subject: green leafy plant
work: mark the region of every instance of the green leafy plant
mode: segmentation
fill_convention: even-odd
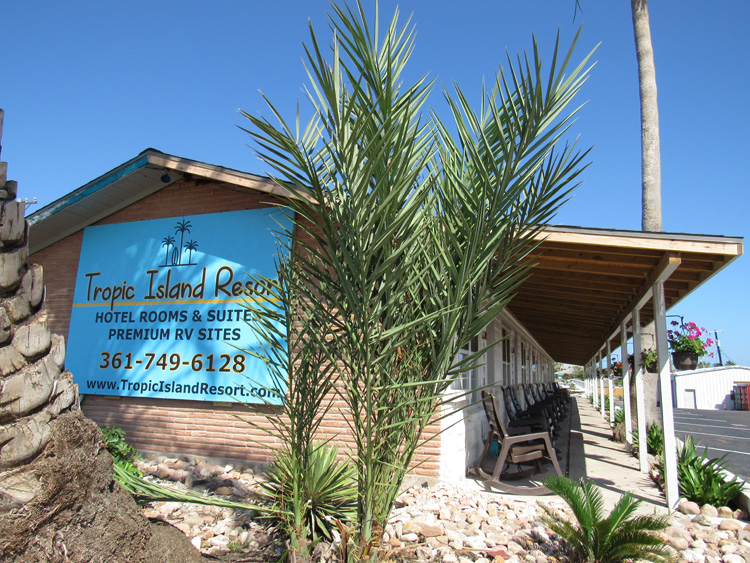
[[[287,123],[269,101],[273,122],[245,113],[261,159],[273,169],[272,178],[290,196],[283,201],[295,224],[288,267],[282,261],[276,298],[286,332],[263,323],[274,314],[263,302],[247,302],[267,347],[257,353],[289,388],[283,407],[267,412],[302,468],[313,426],[334,398],[342,404],[355,446],[352,456],[359,492],[356,523],[351,536],[354,559],[374,559],[393,503],[426,429],[435,419],[453,382],[478,363],[483,349],[455,364],[457,353],[499,315],[533,265],[530,257],[543,227],[570,193],[585,157],[572,146],[555,148],[577,110],[566,110],[586,76],[586,61],[569,69],[572,49],[559,61],[557,43],[550,70],[543,69],[536,42],[532,54],[509,61],[510,71],[498,74],[490,91],[483,91],[480,111],[474,110],[461,90],[446,95],[453,122],[447,126],[424,108],[433,83],[424,77],[410,83],[404,69],[414,47],[414,30],[400,25],[397,12],[388,26],[368,25],[361,2],[354,8],[332,5],[330,52],[324,52],[313,31],[306,49],[312,117],[307,123]],[[291,511],[300,516],[304,508],[304,478],[300,475],[291,489]],[[301,519],[291,525],[292,539],[305,532]]]
[[[115,426],[107,426],[101,429],[107,450],[112,455],[114,463],[113,478],[140,503],[163,501],[185,502],[197,504],[256,511],[275,514],[276,509],[265,506],[229,501],[223,499],[219,497],[208,496],[189,490],[177,490],[145,479],[133,462],[141,457],[133,446],[125,441],[125,430]]]
[[[267,501],[276,510],[271,519],[279,524],[282,529],[287,530],[298,524],[293,513],[285,513],[285,509],[292,507],[300,500],[294,497],[300,495],[305,512],[301,515],[304,530],[300,535],[314,542],[320,539],[332,540],[337,521],[346,525],[356,518],[357,491],[354,467],[349,463],[337,462],[338,447],[320,442],[309,443],[306,458],[308,464],[303,467],[298,466],[298,457],[282,450],[267,473],[267,480],[261,483],[262,491],[261,498]],[[294,482],[292,476],[296,473],[301,474],[302,492],[291,489]]]
[[[655,422],[653,422],[647,426],[647,453],[657,456],[663,452],[664,442],[663,429]],[[639,438],[638,429],[633,429],[633,455],[638,457],[639,445]]]
[[[148,480],[142,476],[130,473],[120,465],[114,464],[114,477],[117,482],[134,497],[137,502],[142,503],[162,501],[170,501],[238,509],[243,510],[252,510],[268,514],[272,509],[265,506],[227,500],[220,497],[210,497],[188,489],[177,490]]]
[[[679,486],[681,495],[700,505],[707,504],[715,506],[727,506],[739,494],[745,483],[736,476],[731,480],[727,480],[722,473],[726,459],[726,455],[718,458],[707,458],[705,447],[702,454],[697,452],[692,436],[687,436],[682,446],[677,448],[677,462]],[[663,461],[655,465],[660,474],[664,474]]]
[[[657,368],[658,356],[656,351],[650,348],[642,350],[641,355],[641,364],[644,365],[649,372],[655,372]]]
[[[664,438],[663,429],[655,422],[648,425],[647,432],[647,439],[648,453],[655,455],[661,455],[664,447]]]
[[[243,551],[244,547],[244,545],[238,540],[230,540],[227,545],[227,549],[231,552],[239,552]]]
[[[624,422],[625,418],[624,410],[617,408],[615,411],[615,422],[616,424],[620,424]]]
[[[665,563],[672,560],[672,552],[663,539],[653,533],[667,528],[669,524],[668,517],[636,516],[636,511],[641,502],[627,492],[622,496],[609,515],[604,517],[602,493],[591,480],[577,484],[567,477],[555,476],[546,480],[543,484],[567,503],[576,519],[576,524],[560,518],[546,506],[541,505],[545,512],[544,521],[556,533],[564,539],[578,561],[589,563],[617,563],[632,560],[650,561],[656,563]]]
[[[130,444],[125,441],[126,432],[120,427],[110,425],[101,428],[105,445],[108,452],[112,455],[114,463],[130,474],[137,475],[141,474],[134,462],[141,457],[135,448]]]

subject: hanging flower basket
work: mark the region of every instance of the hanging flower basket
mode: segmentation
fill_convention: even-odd
[[[673,352],[672,355],[673,364],[678,371],[690,370],[694,370],[697,368],[699,355],[693,352]]]
[[[667,331],[669,345],[672,350],[672,357],[674,366],[678,370],[693,370],[697,368],[699,357],[705,355],[713,356],[713,352],[709,353],[708,350],[714,343],[713,339],[707,338],[705,343],[701,337],[706,333],[706,328],[699,328],[694,322],[684,322],[681,324],[674,320],[671,324],[676,329]]]

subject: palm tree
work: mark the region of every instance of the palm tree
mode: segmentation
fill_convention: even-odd
[[[0,353],[4,358],[15,357],[18,361],[4,361],[0,394],[3,413],[0,420],[0,561],[112,560],[113,543],[123,539],[126,530],[130,543],[126,547],[130,560],[155,561],[164,559],[164,540],[156,541],[157,536],[138,512],[135,503],[118,492],[108,472],[107,455],[98,427],[75,407],[77,393],[71,372],[64,371],[65,346],[63,337],[49,334],[43,293],[26,292],[22,280],[29,276],[35,286],[43,287],[43,274],[41,266],[24,263],[20,266],[14,261],[14,268],[5,268],[2,291],[5,299],[25,299],[27,308],[5,328],[8,334],[18,334],[23,330],[32,330],[33,338],[7,339],[0,344]],[[27,257],[28,223],[21,221],[0,230],[0,263],[6,264],[7,257],[17,255],[20,248]],[[9,215],[23,210],[24,203],[15,201],[16,185],[2,178],[0,182],[0,203]],[[95,517],[102,519],[102,525],[97,527],[95,542],[85,529]],[[188,540],[178,534],[168,540],[183,543],[178,549],[191,549]],[[44,373],[44,377],[29,378],[29,369]],[[2,133],[3,112],[0,108],[0,138]]]
[[[660,232],[662,228],[661,197],[661,172],[659,122],[654,57],[651,37],[648,7],[648,0],[631,0],[631,7],[638,67],[641,121],[642,163],[642,231]],[[575,0],[575,13],[580,9],[580,0]]]
[[[374,559],[392,506],[426,428],[443,403],[444,393],[459,376],[478,362],[479,352],[455,365],[456,354],[498,315],[531,267],[527,258],[542,224],[551,217],[573,187],[585,156],[572,147],[554,148],[576,111],[567,108],[586,76],[586,61],[573,68],[566,68],[571,52],[544,72],[536,42],[532,53],[497,75],[493,88],[484,92],[481,111],[474,110],[461,90],[448,97],[453,119],[448,126],[424,109],[432,84],[424,77],[407,84],[404,69],[413,48],[414,30],[399,24],[397,11],[389,25],[369,27],[361,2],[353,8],[334,4],[330,24],[336,32],[330,50],[323,50],[311,28],[311,42],[306,48],[313,112],[310,123],[285,123],[269,101],[274,122],[245,112],[262,159],[275,170],[277,184],[300,197],[284,201],[297,220],[289,270],[297,277],[281,276],[280,302],[293,318],[286,324],[315,340],[311,353],[328,355],[324,363],[337,372],[319,376],[317,360],[309,366],[288,363],[287,341],[277,335],[269,340],[267,362],[292,386],[304,380],[312,397],[320,397],[319,389],[335,380],[337,397],[351,414],[347,419],[356,447],[353,453],[359,491],[356,530],[351,537],[360,560]],[[300,401],[298,412],[316,421],[317,401]],[[300,441],[310,440],[306,426],[300,430]],[[298,439],[292,431],[279,438]],[[264,300],[249,307],[270,305]],[[288,294],[302,296],[295,303]],[[304,451],[298,444],[289,451]]]
[[[184,219],[178,222],[175,228],[175,232],[180,234],[180,244],[179,249],[176,254],[178,258],[173,262],[181,263],[181,255],[183,251],[183,244],[184,234],[190,232],[191,222]]]
[[[656,78],[648,8],[648,0],[631,0],[631,7],[638,67],[641,121],[642,201],[642,231],[662,232],[660,140]],[[660,421],[660,411],[656,404],[656,399],[646,401],[645,416],[647,423]],[[645,347],[656,347],[655,325],[651,323],[642,330],[642,341]],[[656,389],[658,376],[653,374],[643,374],[648,389]],[[648,396],[655,397],[651,392]]]
[[[629,560],[643,560],[658,563],[670,562],[673,554],[662,538],[652,533],[669,527],[669,517],[635,516],[635,512],[641,503],[628,492],[623,495],[608,516],[604,518],[602,493],[592,481],[577,483],[564,476],[554,476],[544,482],[545,486],[567,503],[577,521],[576,525],[554,513],[548,506],[541,505],[546,515],[543,519],[548,526],[568,543],[569,548],[577,554],[580,561],[588,563],[618,563]]]
[[[196,241],[190,240],[185,245],[185,250],[189,250],[189,255],[188,264],[192,263],[191,262],[192,254],[193,251],[197,250],[198,244]]]
[[[162,247],[166,247],[165,258],[165,266],[169,265],[169,248],[174,245],[175,239],[171,236],[166,236],[162,241]]]
[[[657,232],[662,231],[660,141],[656,78],[648,8],[648,0],[631,0],[631,5],[638,65],[641,119],[642,167],[642,230]]]

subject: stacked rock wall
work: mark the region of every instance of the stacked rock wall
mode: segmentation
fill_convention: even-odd
[[[62,412],[70,409],[76,403],[76,393],[71,374],[64,370],[65,351],[63,338],[50,333],[43,305],[44,295],[43,275],[41,266],[27,265],[28,248],[27,244],[28,228],[24,217],[26,204],[16,200],[17,182],[7,180],[7,163],[0,161],[0,512],[14,505],[23,504],[34,498],[38,487],[35,476],[24,470],[25,466],[41,452],[49,441],[52,421]],[[2,137],[3,113],[0,109],[0,141]]]

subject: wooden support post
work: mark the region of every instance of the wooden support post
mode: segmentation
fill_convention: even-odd
[[[640,308],[635,308],[633,312],[634,346],[633,344],[634,363],[633,367],[636,387],[636,398],[638,437],[639,460],[639,468],[642,473],[648,473],[649,468],[647,458],[647,430],[645,408],[644,369],[640,362],[642,348],[641,337]]]
[[[609,403],[610,407],[609,412],[609,417],[610,425],[614,427],[615,415],[614,386],[614,375],[612,366],[610,341],[608,338],[607,345],[607,353],[608,375],[608,381]]]
[[[600,409],[602,418],[606,418],[605,397],[605,384],[603,362],[602,352],[600,351],[598,354],[598,362],[600,378],[600,385],[599,389],[600,393]]]
[[[587,361],[585,365],[584,363],[584,373],[583,377],[584,383],[584,389],[586,397],[588,398],[589,392],[589,374],[588,363]]]
[[[598,411],[599,405],[599,386],[598,359],[596,355],[592,359],[592,369],[593,397],[593,404]]]
[[[623,383],[623,396],[624,404],[625,426],[626,440],[627,444],[632,445],[633,441],[632,430],[632,410],[630,392],[631,373],[628,361],[627,330],[627,326],[624,321],[620,326],[621,348]]]
[[[668,509],[676,509],[679,499],[679,490],[676,451],[676,442],[673,413],[673,397],[671,380],[670,365],[668,359],[668,349],[666,319],[666,308],[663,281],[657,281],[653,287],[653,300],[659,372],[659,385],[661,392],[661,414],[664,439],[664,448],[663,455],[665,463],[665,493]]]
[[[599,405],[599,376],[597,364],[598,360],[596,355],[592,359],[592,373],[593,395],[593,404],[598,411]]]

